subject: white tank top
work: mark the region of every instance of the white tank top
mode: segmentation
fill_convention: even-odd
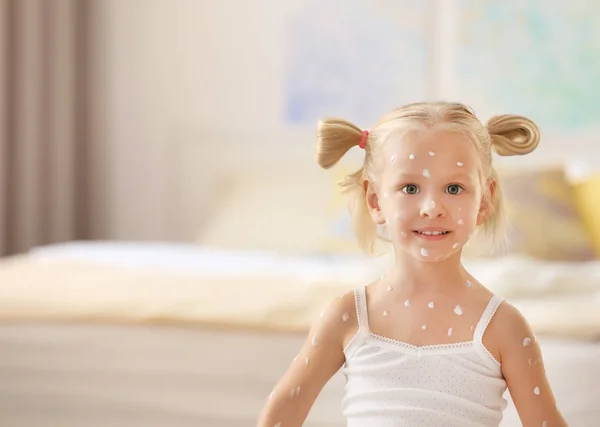
[[[342,403],[342,408],[348,427],[497,427],[502,419],[502,413],[508,403],[503,397],[506,387],[499,363],[484,346],[482,340],[485,330],[502,300],[495,295],[491,298],[475,329],[473,340],[468,342],[422,346],[416,346],[374,334],[369,329],[365,291],[364,286],[354,290],[359,329],[344,350],[346,361],[342,371],[346,378],[346,393]]]

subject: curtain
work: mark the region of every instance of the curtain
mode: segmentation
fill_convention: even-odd
[[[89,112],[89,2],[82,0],[0,0],[0,256],[23,252],[35,246],[64,241],[86,239],[90,233],[90,214],[89,209],[91,202]]]

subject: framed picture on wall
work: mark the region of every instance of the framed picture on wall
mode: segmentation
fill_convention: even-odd
[[[347,0],[342,3],[336,0],[303,0],[289,17],[285,30],[284,99],[284,119],[286,126],[313,127],[320,116],[336,116],[344,118],[366,127],[371,126],[385,112],[404,103],[426,99],[430,93],[429,82],[429,32],[432,1],[425,0]]]

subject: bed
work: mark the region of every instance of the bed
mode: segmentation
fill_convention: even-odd
[[[385,267],[386,259],[373,260],[355,256],[312,255],[288,256],[265,252],[233,251],[188,244],[105,242],[74,242],[40,248],[0,261],[0,355],[0,426],[92,426],[131,427],[178,426],[237,427],[254,425],[257,414],[278,378],[291,361],[302,342],[308,324],[316,318],[322,304],[339,293],[379,276]],[[530,320],[542,345],[548,373],[561,409],[572,426],[596,426],[600,413],[596,400],[600,389],[600,310],[600,262],[572,263],[547,262],[521,257],[510,257],[502,259],[470,261],[469,267],[479,279],[518,306]],[[340,401],[343,391],[343,379],[336,375],[321,393],[305,426],[341,427]],[[509,404],[502,427],[520,426],[514,410]]]

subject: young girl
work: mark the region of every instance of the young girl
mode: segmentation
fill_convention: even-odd
[[[414,427],[498,427],[507,403],[502,396],[508,388],[524,427],[563,427],[567,425],[557,408],[544,368],[540,347],[528,323],[515,308],[492,293],[467,272],[461,262],[462,247],[477,231],[501,243],[503,212],[502,192],[492,162],[492,150],[501,155],[521,155],[533,151],[539,143],[539,130],[532,121],[522,116],[505,115],[493,117],[484,126],[469,108],[457,103],[416,103],[389,112],[368,132],[342,120],[325,120],[319,123],[317,139],[317,161],[323,168],[331,168],[351,148],[357,145],[365,151],[364,166],[340,183],[351,198],[354,228],[361,246],[372,254],[380,228],[385,228],[394,249],[394,263],[381,279],[334,299],[313,326],[299,354],[274,389],[260,417],[259,427],[300,427],[323,386],[341,367],[347,381],[342,407],[349,427],[409,426]]]

